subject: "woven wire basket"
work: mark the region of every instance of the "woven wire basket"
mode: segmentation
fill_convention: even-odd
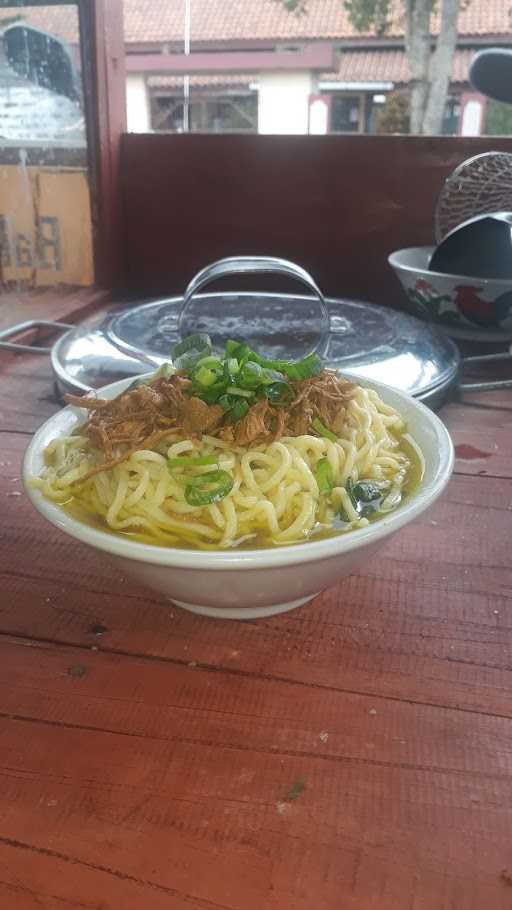
[[[472,217],[493,212],[512,211],[512,153],[490,152],[473,157],[460,164],[446,180],[438,199],[435,215],[435,236],[438,245],[449,232]]]

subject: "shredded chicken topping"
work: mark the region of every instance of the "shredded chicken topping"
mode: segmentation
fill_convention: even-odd
[[[265,398],[252,405],[246,415],[236,423],[229,423],[224,409],[218,404],[209,405],[199,398],[190,394],[192,383],[183,373],[177,373],[169,378],[159,378],[150,384],[125,392],[113,400],[66,395],[66,403],[89,410],[89,418],[79,432],[88,437],[92,446],[102,454],[103,460],[81,482],[96,473],[111,468],[125,460],[134,452],[143,448],[150,448],[167,436],[183,436],[187,438],[199,438],[204,434],[218,437],[237,446],[244,446],[277,440],[282,436],[299,436],[311,432],[313,421],[318,417],[323,425],[336,435],[340,435],[346,418],[346,406],[354,392],[354,385],[331,371],[325,370],[313,378],[290,383],[295,397],[286,407],[273,405]]]

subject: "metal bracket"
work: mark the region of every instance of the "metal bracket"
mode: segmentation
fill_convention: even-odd
[[[0,350],[5,350],[17,353],[46,354],[51,354],[52,347],[39,347],[17,343],[12,343],[5,340],[11,338],[16,337],[24,332],[41,328],[50,328],[59,329],[66,331],[75,327],[70,324],[44,320],[30,320],[14,326],[0,332]]]
[[[512,388],[512,379],[501,380],[465,383],[460,383],[459,390],[463,392],[474,391],[488,391]],[[512,365],[512,344],[508,351],[491,354],[465,357],[462,362],[464,367],[469,364],[489,363],[503,361],[510,361]]]

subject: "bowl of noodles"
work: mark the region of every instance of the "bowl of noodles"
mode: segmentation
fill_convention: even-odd
[[[131,577],[164,594],[176,604],[199,614],[241,619],[268,616],[300,606],[368,560],[390,536],[430,507],[445,489],[453,467],[453,447],[443,423],[419,401],[387,386],[326,370],[315,353],[299,361],[269,361],[242,342],[230,341],[222,353],[215,352],[207,335],[187,337],[173,352],[173,360],[154,374],[111,384],[91,397],[67,396],[68,406],[47,421],[34,436],[25,455],[23,470],[25,487],[35,508],[56,527],[87,545],[111,555]]]

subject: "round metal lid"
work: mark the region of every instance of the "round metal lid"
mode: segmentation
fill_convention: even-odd
[[[357,301],[324,297],[311,277],[300,267],[282,260],[253,257],[222,260],[204,269],[191,281],[184,295],[142,304],[91,320],[65,334],[52,349],[52,364],[60,386],[67,392],[100,387],[117,379],[146,372],[168,361],[174,343],[191,332],[206,331],[216,345],[222,347],[228,338],[243,339],[267,356],[274,358],[299,358],[314,350],[330,368],[350,371],[356,375],[386,383],[423,400],[433,399],[456,382],[461,358],[453,342],[434,328],[405,313]],[[243,292],[198,293],[209,281],[228,275],[276,272],[300,280],[314,295]]]
[[[327,298],[330,331],[316,350],[330,368],[350,371],[357,375],[389,384],[423,400],[456,382],[460,361],[458,350],[451,340],[423,322],[404,313],[362,302]],[[148,304],[92,320],[67,333],[55,345],[52,354],[53,367],[61,387],[68,392],[100,387],[115,380],[145,372],[169,360],[171,346],[179,339],[177,323],[182,297]],[[255,335],[256,322],[249,324],[231,323],[227,336],[243,337],[266,353],[276,357],[301,357],[308,336],[294,336],[286,317],[287,305],[295,305],[296,299],[280,295],[269,295],[269,303],[281,307],[281,318],[265,325],[265,332]],[[233,303],[228,295],[216,295],[217,324],[221,322],[223,305]],[[261,302],[261,295],[249,294],[244,302],[256,306]],[[135,343],[137,335],[148,343],[144,350],[137,351]],[[125,341],[117,335],[121,328],[132,341]],[[277,331],[273,337],[268,334],[275,324]]]
[[[107,333],[114,314],[102,315],[88,320],[62,335],[54,345],[51,352],[51,361],[54,374],[61,391],[78,394],[96,389],[115,381],[148,372],[148,363],[139,358],[127,356],[109,341]]]
[[[450,383],[455,378],[459,364],[459,355],[454,343],[426,324],[407,314],[362,302],[328,298],[326,302],[329,319],[329,331],[315,349],[329,367],[351,371],[402,388],[416,396],[425,394],[432,388]],[[288,295],[266,294],[226,294],[200,295],[197,311],[199,317],[189,329],[209,333],[215,344],[222,346],[228,338],[242,338],[267,356],[278,358],[299,358],[314,348],[315,332],[308,328],[306,316],[311,316],[311,299]],[[175,298],[136,308],[113,318],[107,329],[107,337],[113,345],[132,357],[141,356],[149,363],[160,365],[169,359],[171,347],[179,340],[178,321],[183,298]]]
[[[215,346],[222,347],[228,338],[242,338],[269,357],[298,359],[317,348],[323,336],[329,332],[328,319],[324,328],[318,312],[318,301],[308,296],[280,294],[224,292],[197,295],[187,314],[186,323],[179,324],[184,301],[183,297],[172,298],[120,314],[111,323],[108,334],[110,341],[121,350],[131,355],[142,353],[151,362],[159,363],[169,359],[171,348],[181,337],[200,331],[209,334]]]

